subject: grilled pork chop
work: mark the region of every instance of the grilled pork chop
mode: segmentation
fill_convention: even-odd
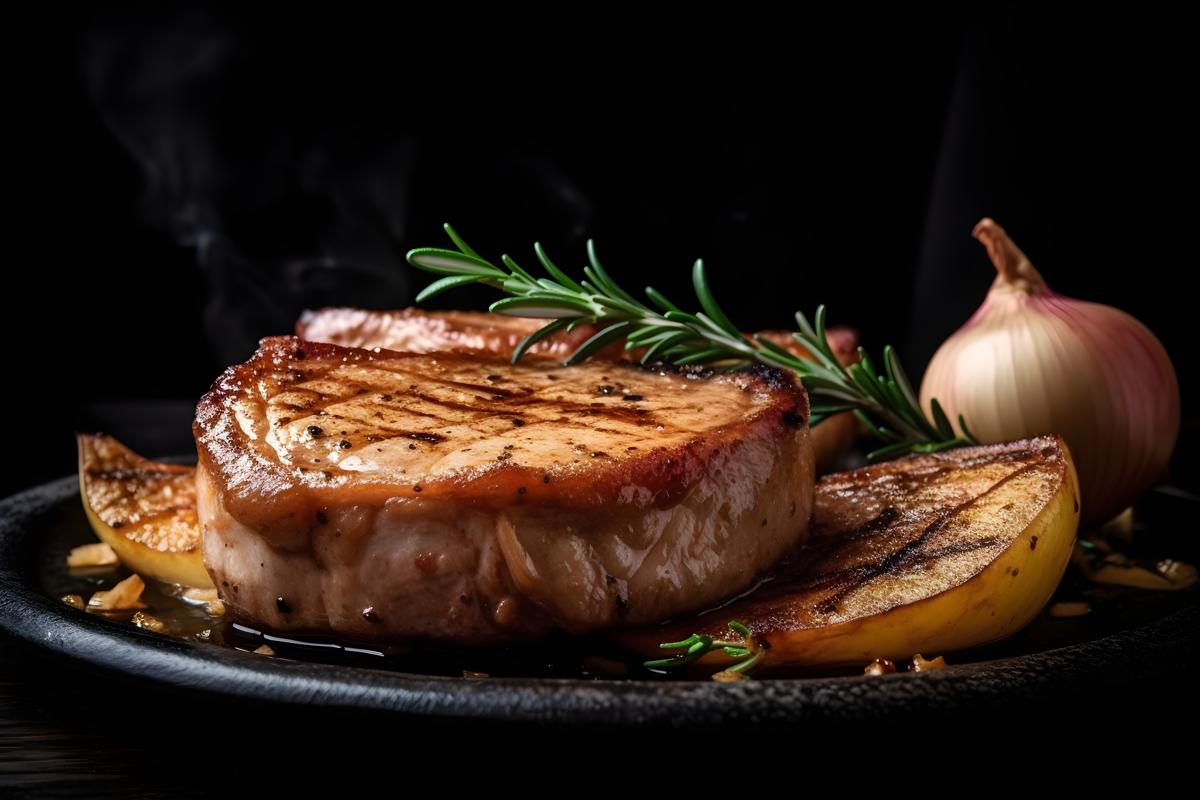
[[[520,341],[543,325],[545,320],[511,317],[496,314],[459,311],[428,311],[414,307],[389,312],[350,308],[326,308],[304,312],[296,326],[296,333],[303,339],[364,348],[378,348],[419,353],[455,350],[483,351],[509,357]],[[843,413],[828,419],[810,431],[818,472],[829,471],[852,443],[858,424],[851,413]],[[533,345],[528,352],[532,355],[558,359],[564,359],[596,332],[595,326],[583,325],[570,332],[560,332]],[[828,337],[842,364],[851,364],[857,360],[858,333],[847,327],[834,327],[827,330]],[[791,352],[805,356],[810,355],[789,332],[764,330],[763,335]],[[627,355],[622,342],[607,347],[597,355],[602,358],[617,359]],[[635,351],[628,356],[641,355]]]
[[[807,532],[814,483],[805,394],[788,374],[766,369],[711,375],[597,361],[569,368],[542,360],[515,366],[499,356],[475,353],[410,354],[349,348],[282,337],[265,340],[250,361],[228,369],[199,403],[194,429],[199,452],[198,497],[205,563],[227,606],[240,616],[280,631],[328,631],[363,640],[421,638],[476,644],[539,636],[557,627],[571,632],[659,620],[717,603],[748,585]]]

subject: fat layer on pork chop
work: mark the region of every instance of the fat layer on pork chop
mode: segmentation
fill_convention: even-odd
[[[250,361],[227,370],[199,403],[194,429],[199,452],[198,493],[205,563],[226,604],[240,617],[280,631],[332,632],[354,638],[395,640],[422,638],[472,644],[535,637],[558,627],[572,632],[660,620],[715,604],[749,585],[807,532],[814,481],[805,394],[788,374],[764,368],[728,373],[647,369],[608,361],[565,367],[546,362],[517,365],[487,354],[377,352],[282,337],[265,340]]]

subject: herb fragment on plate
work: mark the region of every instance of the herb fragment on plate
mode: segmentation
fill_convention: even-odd
[[[573,280],[552,261],[538,242],[534,251],[549,278],[535,278],[508,255],[501,255],[501,267],[483,258],[447,224],[443,227],[457,249],[421,248],[410,250],[406,258],[414,267],[441,276],[416,296],[419,303],[454,288],[476,283],[489,285],[511,296],[491,303],[490,311],[511,316],[549,319],[548,323],[521,341],[512,354],[515,364],[532,345],[560,331],[569,331],[581,324],[596,324],[600,329],[580,345],[565,362],[570,365],[582,361],[622,338],[628,351],[644,347],[641,363],[667,362],[677,365],[704,363],[719,368],[735,368],[755,363],[795,370],[811,398],[811,425],[841,412],[852,411],[882,445],[870,454],[871,459],[891,458],[913,452],[933,452],[977,442],[960,415],[958,435],[936,399],[931,400],[932,420],[925,414],[893,348],[884,347],[881,373],[862,347],[857,364],[842,366],[826,336],[825,307],[819,305],[812,321],[798,311],[794,338],[811,353],[806,359],[760,336],[746,337],[724,314],[713,295],[701,259],[695,262],[692,273],[694,289],[702,311],[687,313],[650,286],[644,290],[650,306],[620,287],[599,263],[594,242],[589,240],[583,281]]]
[[[682,641],[662,643],[658,646],[665,650],[682,650],[685,651],[667,658],[643,661],[644,668],[655,670],[667,670],[691,664],[714,650],[722,650],[724,654],[739,661],[714,675],[714,679],[726,681],[732,676],[749,677],[746,673],[761,660],[764,651],[754,641],[750,631],[743,623],[732,619],[726,626],[741,637],[739,641],[715,639],[709,635],[693,634]]]

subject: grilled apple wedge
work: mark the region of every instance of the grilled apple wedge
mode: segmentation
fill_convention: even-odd
[[[758,670],[813,665],[864,665],[876,658],[904,658],[962,650],[1007,637],[1027,624],[1050,599],[1069,561],[1079,520],[1078,484],[1067,448],[1059,437],[1043,437],[1005,444],[964,448],[939,454],[914,456],[827,477],[818,482],[813,531],[803,545],[786,557],[764,584],[748,596],[711,613],[628,634],[623,641],[648,656],[664,656],[657,643],[683,640],[694,632],[728,640],[727,620],[739,620],[749,628],[763,656]],[[717,650],[701,660],[714,668],[731,659]]]
[[[110,545],[125,566],[142,576],[164,582],[211,589],[213,585],[202,561],[196,506],[195,468],[151,461],[135,453],[110,436],[81,434],[77,436],[79,459],[79,478],[84,508],[93,530],[102,541]]]

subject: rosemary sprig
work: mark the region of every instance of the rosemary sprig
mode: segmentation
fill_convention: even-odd
[[[748,677],[746,673],[762,659],[762,649],[753,646],[751,632],[744,624],[736,620],[730,620],[726,626],[741,637],[740,641],[714,639],[709,635],[693,634],[686,639],[676,642],[660,643],[659,648],[666,650],[684,650],[684,652],[662,659],[648,660],[642,663],[648,669],[667,670],[691,664],[715,649],[721,649],[728,656],[741,660],[722,671]]]
[[[650,286],[644,290],[650,306],[621,288],[600,264],[593,241],[588,240],[584,279],[577,282],[556,266],[539,243],[533,250],[549,278],[535,278],[508,255],[501,255],[501,267],[483,258],[447,224],[443,227],[457,249],[419,248],[409,251],[407,259],[416,268],[442,276],[417,295],[418,303],[454,288],[474,283],[490,285],[512,296],[493,302],[489,310],[502,314],[551,320],[521,342],[512,355],[515,364],[533,344],[553,334],[589,322],[600,329],[577,348],[565,363],[579,363],[622,337],[627,350],[645,348],[641,363],[664,361],[678,365],[704,363],[720,367],[737,367],[756,362],[796,371],[810,396],[812,426],[837,413],[852,411],[882,444],[868,456],[873,460],[895,457],[911,452],[933,452],[976,442],[960,414],[958,434],[935,398],[931,401],[932,421],[921,409],[917,397],[892,347],[884,347],[881,373],[863,348],[858,348],[859,362],[846,367],[840,364],[826,335],[826,308],[819,305],[812,321],[797,311],[795,337],[812,355],[801,358],[762,336],[746,337],[724,314],[711,291],[701,259],[695,262],[692,273],[694,290],[702,310],[688,314]]]

